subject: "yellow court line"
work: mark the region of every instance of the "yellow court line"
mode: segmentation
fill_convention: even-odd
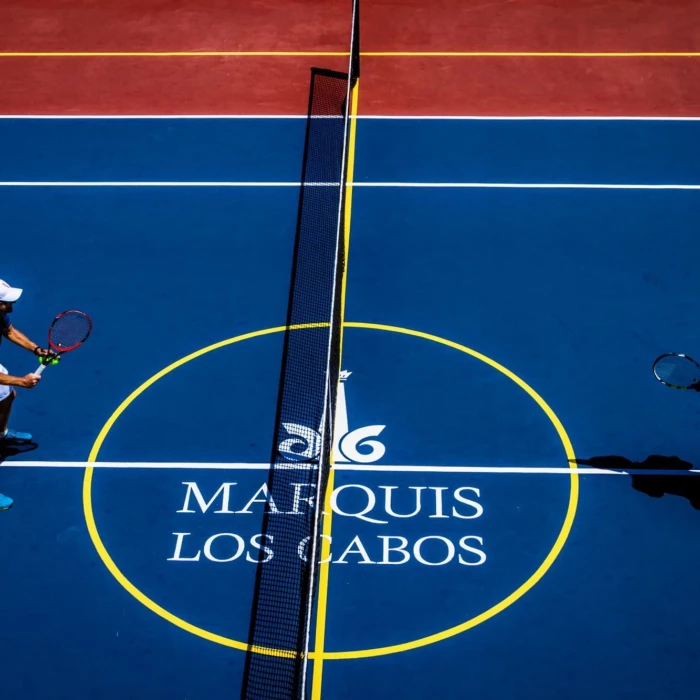
[[[324,504],[324,511],[321,544],[320,561],[325,563],[319,564],[319,596],[316,614],[316,627],[314,647],[314,660],[312,681],[311,700],[320,700],[321,696],[324,658],[326,620],[328,604],[329,561],[331,554],[331,539],[332,515],[330,501],[334,486],[334,470],[330,469],[326,490],[326,496]]]
[[[347,276],[349,261],[349,251],[353,187],[348,183],[346,190],[344,233],[345,267],[342,278],[340,304],[341,302],[341,337],[340,341],[341,363],[342,365],[342,357],[345,311]],[[347,178],[347,183],[354,182],[355,153],[357,121],[359,98],[359,78],[353,90],[351,109],[351,116],[348,149]]]
[[[349,52],[311,51],[201,51],[141,52],[0,52],[0,58],[35,58],[108,57],[251,57],[348,57]],[[422,52],[398,52],[362,52],[361,57],[442,57],[446,58],[455,57],[489,57],[512,58],[525,57],[558,58],[700,58],[700,51],[680,52],[544,52],[510,51]]]
[[[444,640],[467,630],[497,615],[524,595],[545,575],[561,551],[572,527],[578,502],[578,478],[574,451],[565,429],[553,411],[538,393],[509,370],[493,360],[471,349],[452,341],[419,331],[389,325],[344,321],[347,327],[393,332],[421,338],[444,345],[465,353],[489,365],[509,378],[524,390],[546,414],[558,433],[572,468],[570,497],[566,517],[555,544],[546,559],[529,579],[507,598],[476,617],[438,633],[393,646],[332,652],[324,651],[322,661],[373,657],[415,649]],[[83,505],[87,528],[96,551],[108,570],[119,584],[140,603],[157,615],[185,631],[218,644],[244,651],[252,650],[258,653],[273,656],[288,656],[289,651],[262,647],[250,647],[246,642],[224,637],[192,624],[170,612],[149,598],[126,578],[112,559],[100,537],[92,505],[92,480],[95,467],[88,467],[85,471],[83,487]],[[129,395],[114,412],[100,431],[90,452],[89,463],[98,462],[100,448],[118,419],[140,395],[160,379],[181,366],[212,351],[244,341],[290,330],[329,326],[327,322],[262,329],[224,340],[196,351],[172,363],[147,380]],[[322,550],[322,562],[330,559],[330,547]],[[309,658],[315,660],[316,654],[310,651]],[[324,527],[323,533],[331,532]],[[326,606],[320,613],[325,614]]]
[[[556,57],[589,58],[598,57],[700,57],[700,52],[522,52],[487,52],[366,52],[361,56],[382,57]]]
[[[320,700],[321,696],[324,658],[326,620],[328,603],[329,567],[331,552],[332,509],[330,505],[330,496],[334,487],[334,471],[332,467],[334,460],[332,455],[324,506],[320,559],[319,574],[318,602],[316,614],[316,626],[314,646],[314,659],[311,700]],[[352,186],[346,184],[346,194],[344,228],[345,264],[341,283],[340,342],[340,358],[339,369],[342,369],[343,329],[345,317],[345,303],[350,233],[352,201]],[[353,182],[357,120],[352,118],[350,125],[348,147],[347,182]],[[358,112],[359,94],[359,79],[353,90],[351,109],[351,116],[356,117]]]
[[[290,56],[294,57],[313,56],[334,56],[345,57],[349,56],[349,52],[325,52],[265,51],[173,51],[171,52],[0,52],[0,57],[36,57],[40,58],[51,57],[247,57],[279,57]]]

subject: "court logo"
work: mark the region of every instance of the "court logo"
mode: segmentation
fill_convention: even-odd
[[[350,431],[349,426],[348,412],[345,383],[352,373],[343,370],[340,374],[336,409],[333,452],[335,463],[356,463],[367,464],[376,462],[384,456],[386,449],[383,443],[376,440],[387,426],[383,425],[370,425]],[[289,436],[279,444],[278,450],[285,459],[296,462],[317,459],[321,449],[321,436],[319,431],[304,425],[292,423],[282,423]]]
[[[429,528],[433,518],[459,522],[480,519],[484,512],[480,489],[470,486],[449,487],[445,486],[368,485],[363,483],[343,483],[332,490],[324,517],[334,514],[359,524],[366,523],[361,532],[320,536],[334,545],[332,554],[318,563],[399,565],[414,561],[427,566],[441,566],[454,562],[467,566],[480,566],[486,562],[486,553],[479,548],[485,543],[481,535],[458,533],[456,541],[442,534],[427,534],[411,540],[402,534],[389,534],[385,529],[416,518]],[[236,482],[222,482],[214,493],[208,484],[203,492],[197,481],[186,481],[183,506],[176,513],[187,517],[206,515],[235,515],[244,528],[240,516],[252,515],[262,507],[277,519],[302,517],[318,507],[316,485],[301,477],[289,483],[285,482],[273,492],[266,481],[246,494],[243,508],[238,501],[247,486]],[[191,542],[193,532],[172,532],[175,539],[174,551],[168,562],[197,562],[205,560],[218,563],[229,563],[237,560],[265,564],[276,558],[277,535],[257,532],[247,539],[238,532],[213,533],[203,542]],[[346,385],[351,372],[340,372],[335,420],[334,463],[370,464],[381,459],[387,450],[378,439],[386,425],[367,425],[350,431]],[[283,457],[296,465],[315,468],[321,449],[321,432],[297,423],[282,423],[288,435],[279,443],[278,450]],[[297,555],[306,562],[310,536],[299,541]]]

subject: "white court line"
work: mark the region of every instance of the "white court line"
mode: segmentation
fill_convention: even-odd
[[[597,183],[519,183],[441,182],[354,182],[346,184],[353,187],[376,188],[425,188],[502,189],[585,189],[636,190],[700,190],[700,184],[619,184]],[[224,188],[241,187],[301,187],[301,182],[218,181],[0,181],[0,187],[180,187],[220,187]],[[311,187],[338,187],[340,183],[311,182],[304,185]]]
[[[184,469],[207,470],[270,470],[270,463],[215,463],[183,462],[111,462],[107,461],[91,462],[46,461],[14,460],[0,461],[0,469],[4,467],[19,468],[73,468],[82,469],[90,467],[102,469],[171,469],[180,470]],[[306,471],[310,469],[315,469],[315,465],[303,463],[291,464],[280,467],[286,469],[298,469]]]
[[[352,187],[378,187],[401,188],[481,188],[534,189],[614,189],[647,190],[680,189],[695,190],[700,189],[700,184],[617,184],[595,183],[513,183],[443,182],[436,183],[430,182],[415,183],[403,182],[353,182]]]
[[[700,117],[690,116],[510,116],[488,115],[358,115],[350,118],[360,120],[409,120],[420,121],[424,120],[467,121],[626,121],[700,121]],[[0,120],[114,120],[179,120],[216,119],[220,120],[233,119],[307,119],[307,115],[292,115],[194,114],[156,115],[147,114],[111,115],[64,115],[0,114]]]
[[[587,475],[629,475],[633,474],[666,476],[700,474],[700,469],[685,470],[613,469],[603,469],[584,467],[573,469],[569,467],[479,466],[435,466],[360,464],[338,464],[333,468],[337,471],[420,473],[452,473],[541,475],[546,474],[571,476],[572,474]],[[151,462],[106,462],[9,460],[0,463],[0,468],[67,468],[84,469],[90,467],[101,469],[163,469],[186,470],[253,470],[268,471],[271,463]],[[286,465],[277,468],[306,470],[315,469],[316,465],[304,463]]]
[[[246,181],[157,181],[0,181],[0,186],[5,187],[300,187],[301,182],[282,182],[270,181],[266,182]],[[332,187],[338,187],[340,183],[332,183],[310,182],[305,186]]]

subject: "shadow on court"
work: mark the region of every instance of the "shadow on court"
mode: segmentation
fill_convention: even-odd
[[[38,448],[39,444],[35,442],[21,442],[16,443],[10,443],[6,445],[0,445],[0,465],[5,460],[16,456],[23,453],[32,451]]]
[[[12,443],[11,442],[7,444],[0,444],[0,467],[5,460],[16,456],[23,453],[32,451],[38,448],[39,444],[34,442]]]
[[[631,474],[632,488],[653,498],[661,498],[665,494],[676,495],[688,499],[694,509],[700,510],[700,475],[681,473],[688,472],[694,467],[691,463],[674,456],[651,455],[641,462],[636,462],[622,456],[611,455],[594,457],[587,459],[576,459],[576,464],[595,468],[630,471],[647,471],[655,473],[645,474],[635,473]],[[662,472],[675,472],[666,475]]]

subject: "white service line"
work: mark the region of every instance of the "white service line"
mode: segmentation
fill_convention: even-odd
[[[339,471],[370,471],[411,473],[409,472],[462,473],[506,474],[553,474],[569,476],[573,474],[586,475],[628,475],[632,474],[651,475],[677,475],[700,474],[700,470],[672,470],[624,469],[604,469],[589,467],[534,467],[512,466],[495,467],[479,466],[455,466],[369,465],[353,464],[351,465],[337,465],[333,468]]]
[[[515,189],[563,189],[648,190],[700,190],[700,184],[618,184],[596,183],[532,183],[426,182],[354,182],[346,184],[352,187],[375,188],[434,188]],[[224,188],[239,187],[300,187],[301,182],[203,181],[23,181],[0,181],[0,187],[174,187],[220,187]],[[310,187],[338,187],[340,183],[311,182],[304,185]]]
[[[684,470],[610,469],[601,469],[589,467],[536,467],[514,466],[426,466],[404,465],[358,464],[338,464],[333,467],[337,471],[420,473],[453,473],[541,475],[548,474],[569,476],[573,474],[584,475],[628,475],[632,474],[649,475],[689,475],[700,474],[700,469]],[[101,469],[151,469],[202,470],[270,470],[270,463],[148,462],[106,462],[8,460],[0,463],[0,468],[67,468],[84,469],[89,467]],[[306,470],[315,469],[316,465],[305,463],[291,464],[277,465],[277,468]]]
[[[400,115],[360,115],[356,118],[363,120],[411,120],[424,121],[438,120],[449,121],[618,121],[622,122],[631,121],[700,121],[700,117],[678,116],[529,116],[467,115],[428,115],[422,116]]]
[[[578,183],[523,183],[439,182],[422,182],[418,183],[404,182],[352,182],[352,187],[364,187],[413,188],[487,188],[524,189],[612,189],[635,190],[695,190],[700,189],[700,184],[634,184]]]
[[[267,182],[241,181],[230,182],[204,181],[200,182],[194,181],[0,181],[0,186],[7,187],[300,187],[300,182],[279,182],[271,181]],[[306,183],[307,186],[329,187],[333,186],[337,187],[340,183]]]
[[[270,463],[202,463],[180,462],[112,462],[106,461],[90,462],[11,460],[0,462],[0,469],[5,467],[18,468],[71,468],[84,469],[90,467],[104,469],[196,469],[203,470],[207,469],[218,470],[270,470]],[[311,465],[305,464],[291,465],[291,468],[308,470]]]

